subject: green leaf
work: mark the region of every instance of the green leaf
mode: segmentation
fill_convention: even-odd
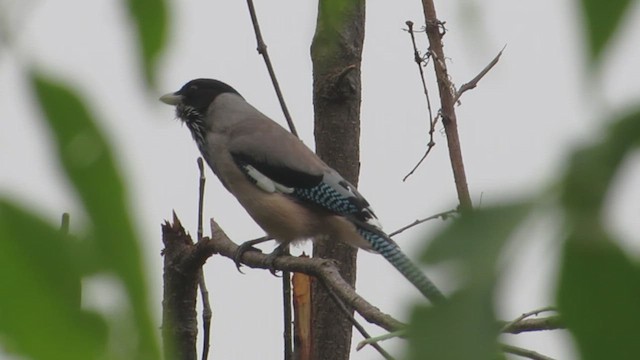
[[[158,359],[159,354],[150,315],[146,287],[143,275],[137,238],[129,216],[128,206],[125,200],[125,191],[108,144],[86,106],[70,89],[39,74],[31,73],[32,81],[35,94],[42,108],[47,124],[51,129],[55,146],[63,169],[78,195],[93,225],[93,239],[97,250],[102,257],[101,262],[121,279],[127,291],[133,310],[133,318],[137,328],[141,354],[135,356],[141,359]]]
[[[583,360],[607,359],[637,359],[640,352],[640,328],[637,324],[640,320],[640,270],[637,263],[632,262],[617,246],[603,236],[598,239],[593,238],[589,241],[572,237],[565,243],[558,294],[558,305],[562,316],[568,328],[574,336]]]
[[[504,358],[499,349],[497,339],[500,330],[493,311],[493,296],[496,278],[496,261],[504,245],[518,225],[525,219],[531,208],[528,202],[516,202],[466,212],[437,235],[422,256],[422,260],[432,263],[450,261],[460,265],[464,282],[461,289],[449,297],[445,303],[435,307],[417,307],[411,319],[410,359],[492,359]]]
[[[640,351],[640,329],[637,325],[640,314],[638,303],[640,296],[640,268],[621,251],[606,232],[602,222],[602,213],[607,195],[612,182],[626,156],[640,144],[640,111],[636,110],[612,123],[604,133],[604,139],[598,143],[584,148],[576,153],[571,160],[564,183],[562,198],[568,225],[568,235],[564,249],[557,296],[561,315],[575,338],[583,359],[636,359]]]
[[[128,0],[127,3],[130,16],[136,28],[138,36],[139,47],[141,51],[141,59],[147,85],[152,88],[155,84],[155,72],[158,61],[166,42],[168,22],[167,9],[167,5],[165,0]]]
[[[611,39],[622,22],[623,16],[632,2],[631,0],[611,0],[607,1],[597,0],[582,0],[581,3],[584,14],[584,19],[586,27],[585,32],[589,46],[591,61],[595,62],[600,59],[607,44]]]
[[[495,262],[502,248],[515,228],[524,220],[531,207],[530,203],[522,202],[517,202],[512,204],[500,205],[478,209],[464,213],[435,237],[426,251],[422,254],[422,260],[429,263],[433,263],[454,260],[462,264],[468,276],[477,279],[481,277],[493,278],[495,271]]]
[[[589,146],[575,153],[569,164],[567,174],[564,181],[562,200],[567,212],[570,222],[590,233],[590,227],[598,223],[599,216],[611,182],[628,152],[640,145],[640,110],[636,110],[625,115],[613,122],[605,132],[604,140],[594,145]]]
[[[466,360],[470,359],[483,360],[495,360],[500,358],[500,353],[497,343],[499,328],[493,314],[492,295],[493,287],[475,286],[457,293],[450,297],[448,301],[436,307],[418,306],[412,315],[410,328],[409,359],[421,360],[428,359]]]
[[[76,245],[69,239],[37,217],[5,201],[0,198],[0,262],[3,266],[0,275],[0,337],[8,350],[36,359],[79,359],[95,359],[104,352],[106,345],[106,323],[99,315],[80,310],[80,280],[81,274],[72,247]]]

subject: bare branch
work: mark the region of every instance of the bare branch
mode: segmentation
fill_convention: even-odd
[[[209,294],[208,290],[206,286],[203,269],[201,268],[198,275],[198,283],[202,300],[203,306],[202,316],[203,324],[203,331],[202,360],[207,360],[209,352],[210,344],[210,332],[211,326],[212,312],[209,298]]]
[[[541,354],[534,351],[517,347],[510,345],[505,344],[501,344],[501,348],[504,352],[512,354],[531,359],[536,360],[554,360],[554,359]]]
[[[555,307],[548,306],[550,307],[546,307],[539,309],[538,309],[522,314],[518,317],[512,321],[504,325],[502,329],[501,328],[501,332],[506,332],[513,326],[524,320],[529,317],[534,316],[536,316],[542,312],[557,311]]]
[[[514,334],[518,334],[524,332],[565,329],[565,324],[559,316],[550,316],[550,317],[534,319],[523,320],[515,323],[502,331],[504,333]],[[501,322],[503,328],[508,322]]]
[[[434,4],[432,0],[422,0],[426,27],[426,33],[428,37],[430,46],[430,52],[433,59],[434,68],[439,91],[441,106],[441,116],[447,138],[448,149],[456,187],[459,202],[462,210],[472,209],[472,203],[467,183],[457,125],[457,120],[454,105],[455,105],[454,96],[452,92],[452,87],[445,61],[445,57],[443,49],[442,38],[445,32],[441,32],[442,26],[442,22],[438,20]]]
[[[431,220],[439,219],[446,220],[450,217],[458,213],[458,210],[454,209],[455,210],[450,210],[433,215],[423,219],[419,219],[395,231],[388,234],[391,237],[403,232],[408,229],[415,226]]]
[[[252,0],[247,0],[247,2],[257,42],[257,52],[262,55],[277,96],[291,133],[298,137],[298,134],[285,102],[284,97],[282,93],[271,62],[267,49],[267,47],[262,37],[254,5]]]
[[[304,273],[318,278],[342,300],[344,304],[353,308],[366,320],[391,332],[404,328],[405,324],[382,312],[356,293],[352,287],[343,279],[333,261],[319,258],[307,258],[287,256],[280,256],[272,263],[275,270]],[[202,264],[213,254],[219,254],[233,260],[238,248],[228,237],[215,221],[211,218],[210,222],[212,234],[211,238],[205,237],[199,242],[195,244],[188,244],[191,248],[180,263],[180,267],[186,271]],[[546,318],[522,320],[506,328],[504,333],[515,334],[523,332],[563,329],[564,325],[558,315]],[[253,268],[269,269],[266,263],[268,255],[253,251],[244,252],[241,260],[244,265]],[[511,322],[501,321],[499,326],[504,327]],[[180,223],[176,216],[174,222]]]
[[[407,21],[408,31],[410,35],[413,47],[414,55],[414,61],[416,62],[419,72],[424,93],[426,98],[429,117],[429,122],[430,126],[429,133],[429,140],[426,151],[422,157],[410,172],[403,178],[403,182],[407,180],[408,177],[412,175],[426,158],[435,145],[433,138],[433,135],[435,131],[435,126],[439,116],[433,118],[430,100],[423,69],[423,64],[429,57],[431,53],[427,53],[426,57],[424,58],[420,56],[415,39],[413,27],[413,22]]]
[[[364,328],[355,318],[352,313],[345,305],[343,301],[337,296],[333,290],[323,283],[325,287],[337,306],[343,314],[346,317],[350,320],[353,325],[360,333],[365,339],[371,339],[370,335]],[[370,345],[379,352],[378,353],[388,360],[394,360],[394,358],[376,342],[371,342]]]
[[[454,102],[458,102],[462,94],[467,91],[475,88],[479,82],[498,62],[502,54],[506,47],[506,45],[487,66],[475,77],[470,81],[462,85],[457,92],[455,97]]]
[[[251,18],[257,42],[257,52],[262,55],[275,91],[282,110],[290,130],[293,135],[299,137],[294,123],[291,117],[283,95],[267,50],[267,46],[263,40],[258,20],[253,2],[253,0],[247,0],[247,3]],[[285,328],[284,351],[284,360],[290,360],[292,357],[291,305],[291,274],[283,270],[282,275],[284,316]],[[290,251],[285,248],[285,252]]]
[[[203,161],[202,157],[197,157],[197,163],[199,171],[199,186],[198,209],[198,215],[197,236],[197,240],[200,241],[203,236],[203,215],[204,197],[205,185],[206,181]]]
[[[209,297],[209,293],[206,284],[203,270],[201,266],[198,275],[198,284],[202,300],[203,309],[202,313],[203,327],[203,335],[202,360],[207,360],[208,358],[210,343],[210,332],[212,313]],[[197,162],[199,173],[199,187],[198,210],[198,217],[197,240],[198,242],[202,241],[203,233],[203,210],[205,186],[206,180],[203,161],[202,157],[198,157]]]
[[[402,328],[404,324],[376,308],[355,292],[351,286],[342,278],[334,262],[319,258],[305,258],[286,256],[280,256],[273,262],[273,266],[276,270],[305,273],[316,277],[334,291],[336,295],[342,299],[346,305],[354,308],[364,319],[389,331],[393,331]],[[232,242],[215,221],[211,219],[212,238],[206,238],[194,248],[194,252],[201,253],[194,258],[200,259],[215,253],[219,254],[230,259],[234,258],[238,246]],[[249,267],[265,269],[269,267],[265,263],[267,255],[257,252],[245,252],[242,258],[243,264]]]

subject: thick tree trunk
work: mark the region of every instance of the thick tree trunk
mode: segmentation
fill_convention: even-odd
[[[311,49],[313,65],[313,94],[315,113],[315,129],[316,151],[321,158],[353,184],[357,186],[359,171],[359,147],[360,125],[361,81],[360,69],[365,20],[365,0],[320,0],[316,31]],[[313,348],[312,359],[345,360],[349,358],[351,343],[352,326],[336,306],[321,284],[315,282],[312,288]],[[353,286],[356,278],[356,250],[335,238],[326,242],[314,244],[313,252],[316,257],[329,258],[337,260],[341,274]]]

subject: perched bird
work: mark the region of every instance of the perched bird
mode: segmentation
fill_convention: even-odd
[[[227,190],[233,194],[250,215],[267,234],[283,244],[301,240],[327,238],[340,240],[362,249],[380,253],[433,303],[444,301],[444,296],[422,272],[412,263],[389,236],[384,233],[376,216],[365,198],[337,172],[326,164],[296,137],[248,103],[234,88],[220,81],[209,79],[196,79],[187,83],[180,90],[160,97],[161,102],[176,106],[176,116],[187,125],[203,157]]]

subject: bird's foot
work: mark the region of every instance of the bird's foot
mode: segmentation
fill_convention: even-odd
[[[239,245],[233,257],[237,270],[241,273],[243,273],[241,269],[242,264],[241,263],[241,259],[244,253],[248,251],[254,251],[261,252],[263,251],[253,246],[270,240],[272,238],[265,236],[260,238],[252,240],[247,241]]]
[[[277,247],[276,247],[273,252],[268,255],[264,262],[265,267],[269,270],[272,275],[277,276],[276,274],[276,270],[274,267],[274,263],[277,258],[281,256],[289,254],[288,253],[288,247],[290,245],[282,243]]]

